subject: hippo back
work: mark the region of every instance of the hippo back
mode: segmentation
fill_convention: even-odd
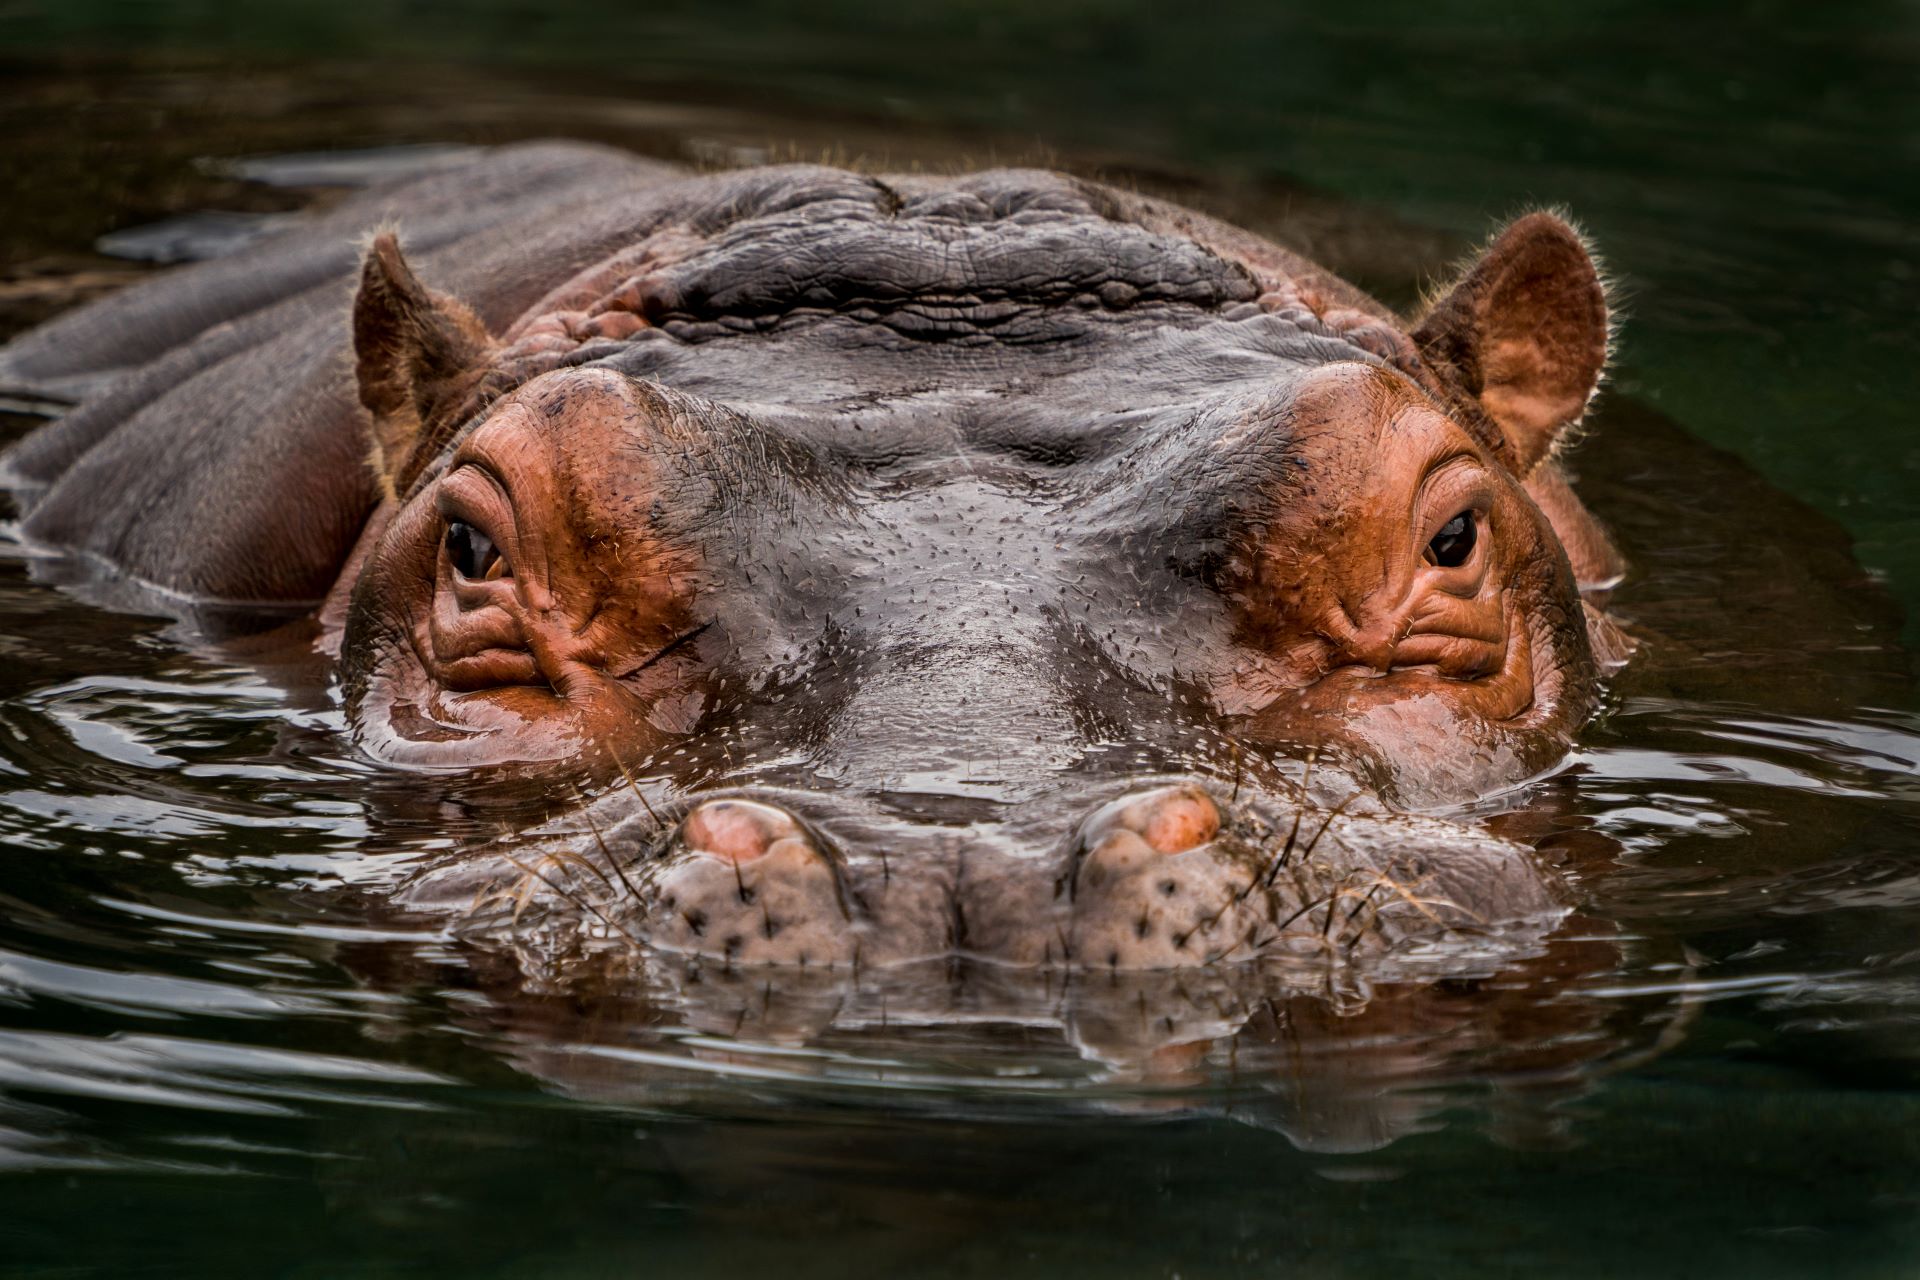
[[[363,193],[283,234],[230,256],[187,267],[76,310],[0,348],[0,391],[76,403],[66,415],[29,436],[5,456],[3,478],[29,509],[24,532],[35,541],[83,553],[108,570],[188,600],[309,605],[324,595],[378,494],[365,459],[364,416],[354,395],[347,317],[363,241],[381,225],[398,224],[437,278],[459,289],[488,321],[504,323],[609,245],[651,225],[678,170],[609,149],[577,144],[538,143],[497,149],[482,157]]]

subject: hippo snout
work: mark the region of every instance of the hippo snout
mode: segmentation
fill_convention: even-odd
[[[850,969],[949,958],[1025,968],[1138,971],[1304,960],[1342,961],[1501,933],[1516,926],[1544,930],[1564,914],[1562,889],[1527,848],[1459,823],[1383,810],[1356,800],[1330,806],[1299,798],[1251,797],[1203,780],[1156,778],[1088,797],[1039,800],[932,823],[805,792],[733,792],[702,797],[669,814],[626,790],[605,798],[583,815],[520,847],[422,876],[407,895],[420,902],[446,892],[470,894],[467,931],[526,928],[530,895],[546,920],[574,915],[581,929],[644,956],[752,967]]]
[[[730,963],[835,967],[854,962],[859,938],[838,863],[825,842],[808,832],[794,816],[772,804],[728,797],[699,803],[687,814],[669,848],[646,866],[638,882],[641,931],[648,945],[660,951],[710,957]]]

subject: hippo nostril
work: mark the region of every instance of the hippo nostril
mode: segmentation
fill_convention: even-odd
[[[1090,849],[1124,833],[1157,854],[1181,854],[1212,841],[1221,827],[1220,813],[1213,799],[1196,785],[1182,784],[1158,788],[1122,798],[1094,813],[1083,829],[1083,840]]]
[[[779,842],[802,836],[800,826],[790,815],[773,806],[745,800],[726,799],[705,802],[689,813],[683,824],[681,834],[687,849],[739,864],[756,861],[774,849]]]
[[[1163,853],[1181,853],[1213,840],[1221,825],[1217,807],[1211,797],[1194,787],[1171,788],[1149,799],[1151,807],[1141,834],[1150,846]]]
[[[681,823],[675,846],[647,865],[643,888],[652,892],[640,929],[641,941],[655,950],[708,957],[730,967],[767,964],[834,967],[852,961],[859,955],[859,939],[851,928],[850,897],[841,880],[838,857],[806,830],[794,815],[777,805],[736,798],[715,798],[696,805]]]
[[[1064,887],[1069,891],[1071,922],[1064,940],[1069,963],[1114,969],[1176,968],[1258,956],[1263,919],[1271,910],[1266,896],[1250,893],[1249,847],[1238,831],[1223,832],[1223,814],[1213,798],[1198,785],[1183,783],[1140,790],[1097,809],[1080,827]]]

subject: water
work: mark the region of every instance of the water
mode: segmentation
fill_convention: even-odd
[[[561,986],[377,904],[412,859],[483,837],[528,801],[425,786],[357,759],[328,695],[295,668],[225,655],[44,584],[55,569],[0,541],[0,1275],[303,1275],[922,1274],[950,1275],[1909,1274],[1920,1259],[1920,725],[1907,651],[1920,598],[1920,449],[1913,445],[1916,17],[1892,3],[1821,16],[1760,4],[1694,16],[1631,3],[1584,7],[1582,22],[1382,11],[1380,28],[1260,10],[1178,28],[1128,7],[956,5],[938,14],[873,13],[835,2],[799,22],[754,6],[723,21],[669,4],[621,17],[568,9],[285,6],[249,23],[221,4],[152,11],[86,4],[20,13],[0,109],[15,175],[0,222],[0,320],[15,328],[143,270],[92,245],[147,258],[299,213],[315,182],[361,171],[287,153],[571,133],[708,164],[831,150],[939,165],[1058,152],[1307,241],[1327,261],[1400,302],[1498,216],[1532,200],[1570,203],[1608,251],[1633,316],[1612,398],[1577,469],[1636,567],[1618,602],[1645,647],[1571,764],[1488,819],[1581,867],[1581,914],[1546,954],[1481,983],[1375,984],[1247,1009],[1199,979],[1067,991],[1005,979],[995,1021],[900,1021],[881,989],[714,983],[692,994],[616,977]]]

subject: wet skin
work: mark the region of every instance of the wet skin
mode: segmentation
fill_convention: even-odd
[[[1022,967],[1144,969],[1401,954],[1443,943],[1461,957],[1532,945],[1566,913],[1566,895],[1527,848],[1446,816],[1421,816],[1513,787],[1562,761],[1626,644],[1601,611],[1621,565],[1552,458],[1598,383],[1608,341],[1606,299],[1578,236],[1546,214],[1516,221],[1424,316],[1409,323],[1294,254],[1193,213],[1049,173],[879,178],[801,166],[692,178],[578,148],[528,148],[346,207],[331,224],[87,309],[0,354],[0,377],[84,398],[9,459],[30,504],[26,530],[184,598],[263,604],[312,597],[358,742],[396,768],[498,771],[593,797],[565,820],[422,872],[403,897],[512,929],[532,898],[571,908],[573,927],[636,950],[748,965],[858,967],[953,957]],[[400,251],[414,213],[433,239],[460,184],[520,193],[520,221],[447,232],[416,272]],[[299,273],[318,242],[391,219],[401,228],[371,240],[353,292]],[[119,370],[104,336],[154,315],[176,331]]]

